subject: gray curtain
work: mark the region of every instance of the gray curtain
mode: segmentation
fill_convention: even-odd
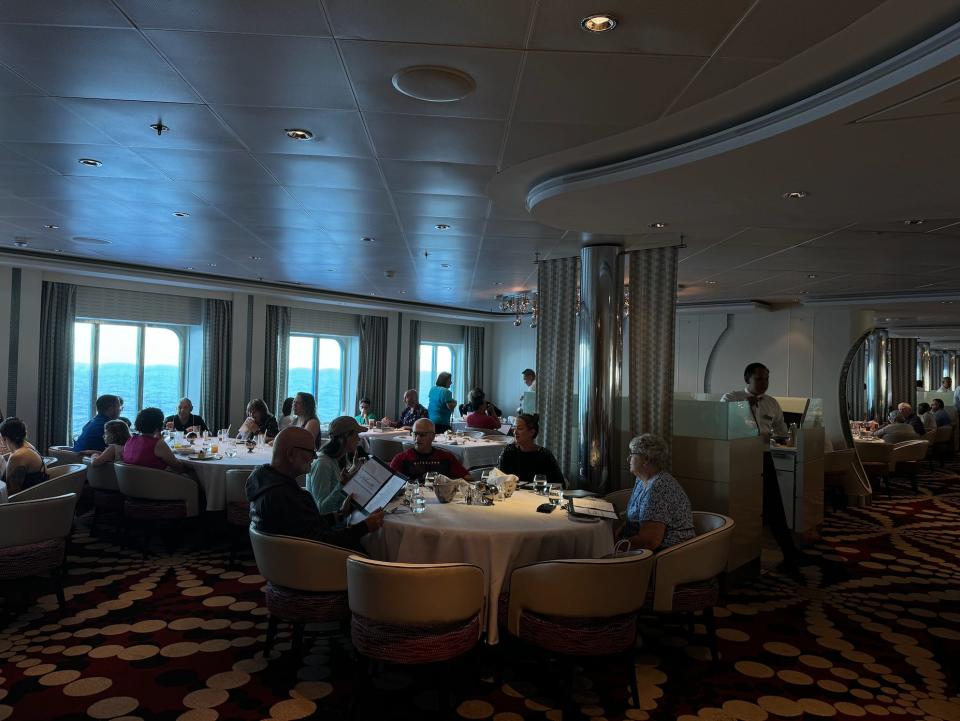
[[[484,365],[483,361],[484,351],[484,328],[476,326],[464,326],[464,354],[465,358],[464,371],[466,387],[461,394],[466,398],[471,389],[484,387]]]
[[[635,251],[628,253],[629,283],[629,396],[631,433],[635,436],[644,433],[655,433],[670,443],[672,437],[677,274],[678,252],[676,246]]]
[[[419,365],[419,348],[421,341],[421,322],[417,320],[411,320],[409,323],[410,327],[409,340],[409,354],[408,377],[407,389],[418,389],[420,368]]]
[[[949,371],[945,365],[942,351],[936,350],[931,352],[931,372],[932,386],[930,390],[937,390],[942,385],[942,381],[944,377],[949,375]],[[945,401],[945,405],[949,405],[948,401]],[[958,379],[952,379],[955,381]]]
[[[42,294],[38,379],[39,385],[37,416],[37,427],[33,434],[37,448],[44,452],[51,445],[62,445],[70,442],[70,403],[72,395],[72,368],[75,318],[76,314],[76,285],[43,281]]]
[[[856,352],[851,361],[848,372],[847,388],[848,416],[849,420],[860,420],[866,418],[866,343]]]
[[[540,418],[539,442],[553,452],[568,479],[578,477],[578,431],[577,426],[578,404],[576,395],[577,373],[577,289],[579,274],[579,257],[540,261],[538,268],[539,316],[537,335],[537,401]]]
[[[373,412],[381,416],[385,413],[386,404],[385,391],[387,357],[388,353],[387,342],[388,322],[386,318],[378,316],[361,316],[359,324],[359,367],[357,393],[357,400],[366,397],[370,399]]]
[[[225,427],[230,423],[229,407],[232,334],[232,302],[218,299],[204,299],[203,304],[202,322],[203,348],[201,382],[201,412],[208,426],[214,430]]]
[[[290,323],[290,311],[287,307],[271,305],[266,305],[265,353],[264,358],[264,399],[273,413],[279,417],[282,403],[286,396],[288,377],[288,366]]]
[[[889,338],[890,345],[891,369],[890,387],[892,395],[893,407],[900,402],[906,402],[915,408],[916,404],[916,352],[917,340],[913,338]]]

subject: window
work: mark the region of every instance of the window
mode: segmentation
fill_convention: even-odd
[[[299,392],[310,392],[317,399],[317,415],[322,422],[329,422],[334,418],[345,413],[345,409],[353,403],[348,398],[346,378],[348,365],[348,351],[351,339],[345,337],[301,334],[292,334],[290,338],[289,347],[287,395],[293,397]]]
[[[95,414],[95,402],[98,395],[109,394],[118,395],[124,399],[123,416],[133,419],[140,408],[159,407],[167,414],[175,412],[178,400],[186,394],[185,374],[189,327],[94,320],[79,320],[75,324],[71,433],[76,436],[90,417]]]
[[[437,377],[441,372],[449,372],[453,376],[451,390],[459,403],[465,402],[468,391],[462,388],[463,382],[461,362],[462,354],[462,345],[426,342],[420,344],[419,373],[418,391],[422,402],[426,405],[429,392],[434,385]]]

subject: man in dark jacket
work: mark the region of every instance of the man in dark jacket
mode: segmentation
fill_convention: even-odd
[[[341,513],[321,515],[312,496],[298,485],[296,478],[308,471],[316,455],[312,434],[303,428],[289,427],[280,432],[274,442],[271,463],[257,467],[247,481],[246,491],[250,506],[251,521],[257,530],[266,533],[310,539],[361,551],[360,540],[363,536],[380,528],[383,522],[383,511],[379,510],[369,516],[362,522],[346,528],[335,527],[349,507],[350,499],[345,503]]]

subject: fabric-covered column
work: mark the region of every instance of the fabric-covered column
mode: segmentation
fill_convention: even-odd
[[[229,398],[230,394],[231,353],[232,341],[232,301],[218,299],[204,299],[203,304],[202,322],[203,344],[203,360],[201,378],[201,412],[208,426],[213,429],[225,428],[231,423]]]
[[[71,284],[47,282],[42,283],[42,304],[41,308],[39,366],[38,372],[39,386],[35,441],[37,449],[44,453],[50,445],[59,445],[71,442],[70,433],[70,401],[72,394],[72,369],[77,287]]]
[[[568,482],[577,478],[577,450],[578,446],[576,389],[577,383],[577,288],[579,272],[579,257],[540,261],[538,268],[539,316],[537,335],[537,402],[540,419],[540,431],[538,442],[553,452]]]
[[[663,247],[628,252],[629,290],[629,394],[631,434],[635,436],[644,433],[655,433],[671,443],[673,414],[674,370],[678,252],[677,247]]]
[[[915,338],[889,338],[889,347],[891,362],[891,371],[890,386],[892,398],[891,408],[896,408],[897,404],[905,401],[915,408],[916,404],[916,364],[917,342]]]
[[[421,341],[421,322],[417,320],[411,320],[409,323],[408,379],[407,384],[407,389],[418,389],[420,368],[419,365],[419,349]]]
[[[357,393],[357,400],[366,397],[370,399],[373,412],[382,416],[385,411],[385,403],[386,361],[388,353],[388,319],[380,316],[361,316],[359,326],[359,367]]]
[[[290,309],[284,306],[266,305],[265,349],[264,358],[264,399],[274,414],[278,416],[287,391],[290,326]]]
[[[483,359],[484,349],[484,328],[479,326],[472,326],[466,325],[464,329],[464,356],[465,360],[464,371],[466,387],[462,394],[466,400],[467,393],[475,388],[483,388],[484,378],[483,379],[484,369]]]

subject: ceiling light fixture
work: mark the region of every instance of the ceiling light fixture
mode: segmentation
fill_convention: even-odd
[[[655,229],[661,229],[667,227],[667,223],[663,222],[655,222],[649,224],[649,227]]]
[[[217,267],[217,264],[215,263],[209,263],[208,266],[212,268],[213,268]]]
[[[60,229],[60,225],[50,224],[45,224],[43,227],[46,229],[52,229],[50,230],[56,229]]]
[[[189,212],[181,211],[177,211],[172,213],[175,217],[182,218],[189,217],[190,213]]]
[[[400,290],[400,294],[405,294],[408,292],[405,290]]]
[[[248,259],[255,261],[260,261],[264,259],[260,256],[252,255],[248,257],[250,258]]]
[[[503,282],[497,281],[492,284],[495,286],[503,286],[504,284]]]
[[[24,248],[28,246],[28,240],[20,238],[16,238],[13,242],[14,245],[19,248]]]
[[[584,30],[593,33],[601,33],[609,31],[615,28],[619,22],[614,16],[604,13],[589,15],[580,21],[580,27]]]
[[[191,266],[187,266],[183,268],[185,269],[183,270],[193,271],[195,267]]]
[[[87,158],[82,158],[77,161],[81,164],[90,167],[101,167],[103,163],[97,159]]]
[[[785,199],[802,199],[808,197],[808,192],[804,191],[791,191],[783,194],[782,197]]]
[[[925,220],[923,219],[908,219],[903,221],[904,224],[909,226],[920,225],[924,224]]]
[[[394,74],[391,81],[395,90],[401,94],[416,100],[433,103],[450,103],[459,101],[471,94],[476,88],[476,83],[470,75],[458,69],[444,66],[421,65],[404,68]]]
[[[62,253],[64,252],[63,249],[57,248],[55,248],[54,251],[56,253]]]
[[[160,136],[165,132],[169,132],[169,127],[165,125],[160,121],[158,119],[158,122],[151,124],[150,128],[156,131],[157,135]]]
[[[304,141],[313,139],[314,135],[311,131],[304,129],[294,128],[284,129],[284,132],[290,139]]]
[[[705,284],[710,285],[715,285],[719,282],[715,280],[707,280],[706,279]]]
[[[441,224],[437,224],[433,227],[438,230],[443,231],[450,229],[451,227],[450,225],[443,223],[439,223]]]
[[[810,273],[812,274],[808,274],[807,277],[809,279],[815,279],[819,276],[816,274]]]
[[[448,263],[442,263],[441,266],[443,268],[449,268],[450,266],[450,264]]]
[[[373,237],[365,236],[360,239],[364,242],[368,242],[370,243],[375,242],[376,239]]]

